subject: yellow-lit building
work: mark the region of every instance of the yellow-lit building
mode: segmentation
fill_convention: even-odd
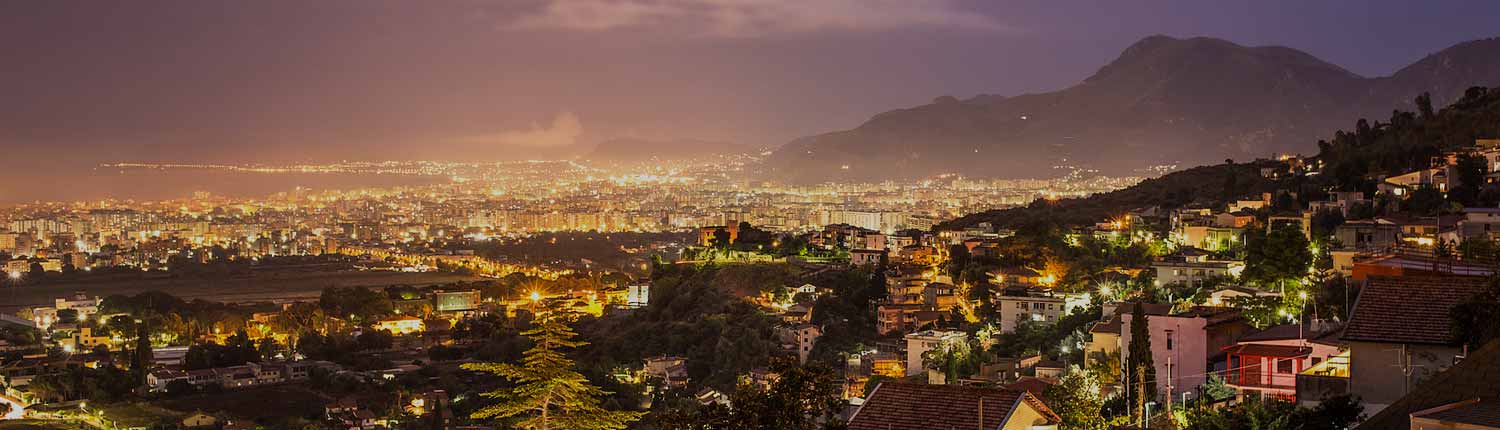
[[[425,328],[425,324],[421,319],[410,316],[399,316],[378,321],[373,327],[377,330],[381,330],[388,331],[394,334],[403,335],[422,332]]]

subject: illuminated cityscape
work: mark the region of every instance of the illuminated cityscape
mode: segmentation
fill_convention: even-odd
[[[0,4],[0,51],[13,60],[0,76],[0,154],[0,430],[611,430],[1125,430],[1500,430],[1500,66],[1499,5],[1481,2],[1198,2],[1078,5],[957,1],[625,0],[222,2],[148,0],[128,3],[18,2]]]

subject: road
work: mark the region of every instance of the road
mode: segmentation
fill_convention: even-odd
[[[24,418],[24,406],[14,399],[0,393],[0,407],[8,408],[6,413],[2,416],[0,416],[0,420],[14,420]]]

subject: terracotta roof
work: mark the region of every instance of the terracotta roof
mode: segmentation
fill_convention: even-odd
[[[1020,402],[1026,402],[1054,423],[1061,421],[1050,409],[1025,391],[948,385],[934,385],[891,382],[882,382],[853,416],[847,426],[847,430],[895,430],[938,429],[1000,429],[1004,421]]]
[[[1049,378],[1042,378],[1030,376],[1020,377],[1016,382],[1004,386],[1005,389],[1021,391],[1025,391],[1036,397],[1048,402],[1045,392],[1048,387],[1055,385],[1060,381]]]
[[[1118,304],[1113,315],[1092,326],[1089,331],[1092,333],[1107,333],[1120,334],[1123,324],[1120,315],[1133,312],[1134,303],[1130,302],[1123,302]],[[1171,311],[1173,305],[1167,304],[1142,303],[1143,312],[1148,316],[1163,316],[1168,315]]]
[[[1303,324],[1286,324],[1270,327],[1261,331],[1241,337],[1238,342],[1270,341],[1275,340],[1283,340],[1300,339],[1306,334],[1311,334],[1311,327],[1303,327]]]
[[[1445,423],[1458,423],[1496,428],[1500,428],[1500,401],[1485,399],[1473,399],[1468,401],[1460,402],[1411,414],[1416,417],[1441,421]]]
[[[1346,341],[1427,344],[1452,344],[1450,309],[1483,291],[1486,278],[1457,276],[1408,277],[1371,277],[1360,293],[1342,339]]]
[[[1283,358],[1300,357],[1310,354],[1312,348],[1283,345],[1251,344],[1240,344],[1227,347],[1223,350],[1228,354]]]
[[[1417,386],[1405,396],[1374,415],[1358,426],[1356,430],[1405,430],[1410,428],[1410,414],[1471,399],[1490,399],[1500,396],[1500,341],[1492,341],[1448,370],[1438,373]]]

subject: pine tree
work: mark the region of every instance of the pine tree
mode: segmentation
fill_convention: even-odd
[[[1151,348],[1150,332],[1148,318],[1145,314],[1142,304],[1138,301],[1133,305],[1130,329],[1131,339],[1128,346],[1129,352],[1128,358],[1129,368],[1127,369],[1132,386],[1127,388],[1128,395],[1132,395],[1132,414],[1138,414],[1144,409],[1143,405],[1154,401],[1157,394],[1154,364]],[[1141,392],[1145,392],[1144,396],[1136,395]],[[1145,377],[1137,379],[1137,374]],[[1140,390],[1140,385],[1144,385],[1144,390]]]
[[[146,379],[147,371],[154,361],[154,357],[149,337],[150,333],[147,320],[143,320],[136,325],[136,343],[135,348],[131,357],[131,373],[134,380],[143,385],[146,383]]]
[[[623,429],[641,417],[641,412],[612,411],[601,408],[599,399],[610,394],[589,383],[586,377],[574,370],[574,363],[562,350],[584,346],[586,342],[571,340],[577,335],[564,321],[565,317],[558,309],[551,309],[540,318],[536,327],[521,333],[533,341],[533,347],[525,352],[520,364],[498,363],[474,363],[462,365],[464,369],[498,375],[517,384],[514,388],[493,391],[482,394],[486,397],[498,399],[499,403],[487,406],[471,414],[471,418],[509,420],[515,428],[539,430],[602,429]]]

